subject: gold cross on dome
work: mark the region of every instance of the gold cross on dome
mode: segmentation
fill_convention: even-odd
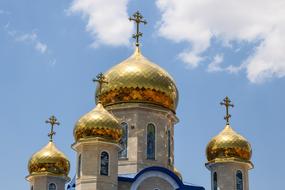
[[[223,118],[226,120],[226,124],[229,125],[229,120],[231,117],[231,115],[229,113],[229,107],[234,107],[233,103],[232,105],[231,102],[231,101],[227,95],[220,104],[221,104],[221,105],[226,107],[226,116]]]
[[[147,21],[142,18],[144,18],[140,13],[139,11],[136,12],[132,15],[134,16],[129,18],[130,21],[134,21],[136,24],[136,32],[137,33],[133,34],[133,38],[136,39],[136,46],[138,47],[140,45],[139,40],[140,37],[142,37],[143,33],[142,34],[139,30],[139,26],[141,23],[146,24],[147,24]]]
[[[103,83],[104,84],[108,84],[107,80],[106,79],[106,78],[102,72],[100,73],[96,76],[96,79],[93,79],[93,82],[97,82],[99,87],[99,91],[96,97],[99,101],[100,103],[101,99],[100,101],[102,90]]]
[[[50,142],[54,141],[53,140],[53,136],[57,133],[55,132],[54,131],[54,126],[56,125],[60,125],[60,124],[55,116],[51,116],[47,121],[46,119],[46,123],[50,124],[51,128],[50,133],[49,131],[48,135],[50,138]]]

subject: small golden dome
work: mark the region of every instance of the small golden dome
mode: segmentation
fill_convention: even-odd
[[[216,136],[208,143],[206,151],[207,157],[208,162],[211,163],[227,161],[239,161],[251,163],[250,161],[252,153],[252,151],[250,143],[242,136],[234,131],[230,126],[231,125],[226,125],[226,126],[223,131],[222,131]]]
[[[112,115],[106,110],[104,108],[101,103],[98,103],[96,107],[91,111],[79,119],[75,126],[74,131],[74,135],[75,141],[97,137],[103,138],[109,140],[117,142],[121,139],[122,131],[119,123],[116,118]]]
[[[70,169],[70,163],[68,159],[63,153],[58,150],[53,142],[49,142],[48,144],[39,151],[34,154],[30,159],[28,165],[29,174],[32,175],[51,175],[62,176],[67,177]]]
[[[140,49],[137,47],[133,55],[124,61],[117,65],[111,68],[110,70],[106,72],[105,76],[109,84],[102,87],[102,93],[101,100],[103,105],[106,106],[118,103],[127,102],[146,102],[156,104],[170,109],[173,111],[175,111],[178,101],[178,91],[175,84],[174,80],[172,78],[167,72],[157,65],[151,62],[141,54]]]

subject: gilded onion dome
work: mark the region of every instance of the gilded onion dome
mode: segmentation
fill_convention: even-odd
[[[106,110],[104,108],[102,104],[98,103],[96,107],[91,111],[80,118],[77,122],[74,129],[74,137],[76,142],[82,140],[86,140],[92,138],[98,137],[107,140],[118,142],[121,138],[122,132],[120,125],[116,118],[112,115]]]
[[[70,169],[70,163],[68,159],[62,152],[58,150],[54,143],[51,140],[48,144],[39,151],[34,154],[30,159],[28,164],[28,168],[30,176],[39,175],[51,175],[67,177]]]
[[[242,136],[236,132],[231,128],[229,124],[227,124],[225,128],[216,136],[209,142],[206,149],[207,159],[209,163],[212,163],[228,161],[238,161],[251,163],[250,161],[252,153],[252,151],[250,143]]]
[[[178,91],[176,87],[175,83],[172,77],[163,69],[150,61],[141,54],[139,47],[136,47],[134,54],[127,59],[115,66],[105,73],[106,80],[108,81],[108,85],[102,86],[102,96],[101,101],[104,106],[127,102],[143,102],[150,103],[162,106],[166,108],[170,109],[175,112],[176,107],[178,102]],[[97,92],[98,94],[98,87]]]

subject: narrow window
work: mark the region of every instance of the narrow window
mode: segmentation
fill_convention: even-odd
[[[77,173],[77,176],[80,177],[81,175],[81,154],[79,154],[78,159]]]
[[[243,190],[243,175],[241,171],[239,169],[236,174],[236,186],[237,190]]]
[[[152,124],[148,124],[147,129],[147,159],[151,159],[154,160],[155,158],[155,126]]]
[[[171,133],[169,128],[168,130],[168,134],[167,132],[168,138],[168,163],[171,164]]]
[[[108,176],[109,174],[109,154],[107,152],[103,151],[101,154],[101,164],[100,171],[100,175],[103,175]]]
[[[56,190],[57,188],[55,184],[56,183],[50,183],[48,187],[48,190]]]
[[[218,173],[214,172],[213,177],[213,188],[214,190],[218,190],[217,176],[217,174]]]
[[[119,158],[122,159],[127,158],[127,154],[128,138],[128,124],[126,123],[122,123],[122,137],[120,141],[121,150],[119,152]]]

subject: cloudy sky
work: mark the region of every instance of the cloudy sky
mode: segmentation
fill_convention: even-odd
[[[62,124],[57,130],[55,140],[59,148],[67,154],[73,164],[70,176],[74,175],[75,154],[70,147],[73,141],[72,131],[74,124],[79,117],[94,107],[94,85],[91,80],[99,72],[104,72],[132,54],[134,43],[131,37],[135,27],[127,18],[136,11],[140,10],[149,23],[143,27],[142,51],[145,56],[167,70],[175,78],[180,94],[180,99],[177,114],[180,120],[175,131],[175,165],[182,173],[185,181],[210,189],[210,176],[205,166],[205,148],[208,141],[224,127],[224,109],[218,104],[227,94],[236,105],[232,112],[232,127],[249,139],[253,148],[253,162],[256,168],[250,172],[250,189],[266,190],[271,189],[280,189],[284,175],[284,159],[285,120],[283,108],[285,104],[285,79],[285,0],[215,0],[156,0],[152,1],[124,0],[60,0],[56,1],[32,0],[21,1],[13,0],[1,0],[0,5],[0,113],[2,136],[0,141],[2,153],[1,162],[1,187],[8,190],[21,189],[28,189],[28,185],[24,178],[27,174],[27,163],[30,156],[47,143],[48,126],[43,122],[52,114],[56,114]]]

